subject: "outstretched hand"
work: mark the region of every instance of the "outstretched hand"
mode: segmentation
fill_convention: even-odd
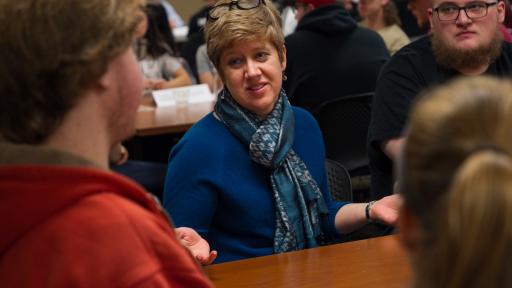
[[[203,265],[209,265],[214,261],[217,256],[217,250],[210,251],[210,247],[207,241],[200,236],[194,229],[186,227],[178,227],[180,228],[175,228],[175,232],[181,244],[188,249],[193,256],[197,261]]]
[[[371,219],[381,223],[394,226],[396,224],[402,199],[400,195],[394,194],[396,195],[387,196],[375,202],[371,210],[370,215]]]

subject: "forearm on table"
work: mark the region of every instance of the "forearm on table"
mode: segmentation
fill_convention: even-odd
[[[164,86],[166,87],[164,88],[174,88],[179,87],[188,86],[192,84],[192,82],[188,76],[186,75],[178,77],[165,82]]]
[[[341,207],[336,214],[335,219],[335,226],[338,233],[345,234],[350,233],[364,226],[367,222],[365,210],[367,203],[350,203],[352,204],[347,204]]]

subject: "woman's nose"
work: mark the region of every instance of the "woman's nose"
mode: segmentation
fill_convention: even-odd
[[[261,71],[257,62],[255,61],[249,60],[251,61],[247,61],[246,70],[246,75],[248,78],[258,76],[261,74]]]

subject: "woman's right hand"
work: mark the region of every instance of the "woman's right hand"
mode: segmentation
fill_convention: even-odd
[[[175,228],[175,232],[181,244],[186,247],[198,262],[203,265],[209,265],[214,261],[217,256],[217,251],[213,250],[210,250],[210,247],[207,241],[200,236],[194,229],[186,227],[178,227],[180,228]]]

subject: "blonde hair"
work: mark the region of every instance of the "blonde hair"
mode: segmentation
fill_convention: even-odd
[[[507,81],[484,77],[460,79],[426,93],[413,110],[409,125],[400,177],[405,206],[417,217],[421,226],[423,238],[415,262],[415,287],[511,287],[512,275],[509,270],[512,265],[512,103],[512,84]]]
[[[143,17],[144,0],[18,0],[0,2],[0,64],[0,132],[1,137],[11,142],[37,144],[45,140],[60,124],[66,113],[72,108],[89,85],[100,78],[106,70],[110,61],[130,47],[136,27]]]
[[[241,41],[268,40],[277,49],[280,60],[284,62],[284,36],[282,32],[282,25],[281,18],[279,13],[270,0],[260,0],[263,2],[258,7],[248,10],[241,10],[235,7],[233,9],[219,15],[219,18],[215,20],[208,20],[205,26],[205,37],[208,56],[220,73],[222,74],[220,63],[220,58],[224,50],[235,42]],[[212,9],[221,4],[226,4],[231,2],[231,0],[219,0]]]

